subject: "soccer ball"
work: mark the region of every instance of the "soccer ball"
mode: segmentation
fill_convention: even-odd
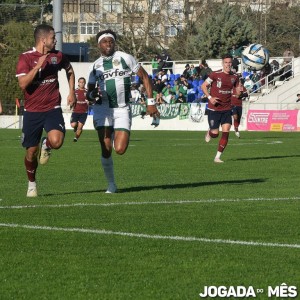
[[[263,68],[269,61],[269,51],[265,47],[260,44],[251,44],[243,50],[241,58],[243,63],[248,69],[253,70],[259,70]]]

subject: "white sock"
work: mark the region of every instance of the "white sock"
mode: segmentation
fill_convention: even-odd
[[[36,188],[36,182],[35,181],[33,182],[29,181],[28,184],[28,188]]]
[[[223,152],[217,151],[217,153],[215,157],[216,158],[220,158],[222,153]]]
[[[42,149],[46,150],[47,149],[49,148],[47,147],[46,144],[47,139],[45,139],[42,144]]]
[[[108,158],[107,159],[101,156],[101,161],[104,172],[105,175],[108,182],[109,183],[115,183],[114,174],[113,161],[111,156]]]

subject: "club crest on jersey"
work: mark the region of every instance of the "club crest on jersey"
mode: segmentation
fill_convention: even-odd
[[[235,78],[231,78],[231,83],[234,84],[235,82]]]
[[[120,65],[120,61],[119,60],[115,58],[112,62],[114,66],[116,66]]]
[[[217,87],[220,88],[221,88],[222,84],[221,78],[218,78],[217,81]]]
[[[57,64],[57,57],[51,57],[51,64]]]

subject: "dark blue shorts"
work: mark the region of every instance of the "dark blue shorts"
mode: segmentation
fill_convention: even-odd
[[[238,115],[238,117],[241,117],[242,115],[242,106],[234,106],[232,109],[232,115]]]
[[[79,122],[84,125],[86,121],[87,117],[87,113],[72,113],[70,121],[70,123],[75,123]]]
[[[43,133],[43,128],[47,132],[54,130],[59,130],[65,134],[65,124],[61,108],[57,108],[46,112],[32,112],[24,111],[23,119],[22,138],[22,146],[27,148],[30,147],[37,146],[39,143]]]
[[[216,111],[208,110],[208,121],[210,129],[219,129],[220,125],[227,124],[232,124],[232,114],[231,110],[221,111]]]

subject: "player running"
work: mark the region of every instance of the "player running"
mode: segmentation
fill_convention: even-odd
[[[88,111],[88,100],[86,99],[87,89],[85,88],[86,82],[85,78],[81,76],[78,80],[78,88],[75,89],[76,100],[75,104],[72,107],[73,109],[71,117],[70,122],[71,127],[74,129],[75,135],[73,142],[77,142],[82,133],[83,127],[87,119]]]
[[[93,106],[94,112],[93,118],[95,130],[97,130],[102,153],[101,160],[102,166],[108,183],[108,187],[106,193],[114,193],[118,190],[115,182],[112,155],[112,147],[114,147],[116,153],[120,155],[124,154],[128,148],[132,120],[131,109],[129,105],[130,96],[131,78],[133,73],[137,74],[141,79],[145,88],[148,97],[147,102],[147,111],[152,116],[159,116],[152,93],[152,83],[147,73],[132,55],[119,51],[115,51],[116,39],[116,33],[111,30],[104,30],[97,34],[96,39],[101,55],[90,68],[88,83],[88,99],[96,104]]]
[[[69,93],[67,100],[69,105],[73,105],[75,98],[74,90],[75,86],[75,77],[73,69],[67,57],[61,52],[55,50],[56,41],[54,28],[48,25],[43,24],[37,26],[34,32],[35,47],[21,54],[17,63],[16,74],[20,88],[24,91],[24,108],[22,135],[22,146],[26,148],[26,154],[24,162],[29,182],[28,184],[27,197],[34,197],[38,196],[36,182],[36,172],[38,165],[39,144],[42,136],[43,130],[47,131],[47,136],[42,139],[39,161],[40,164],[47,164],[51,153],[51,149],[59,149],[63,144],[65,133],[65,125],[61,107],[61,97],[59,92],[58,73],[61,69],[65,69],[69,87]]]
[[[213,138],[217,138],[219,135],[219,128],[221,125],[222,131],[222,135],[218,145],[218,150],[214,160],[215,163],[224,163],[220,158],[228,142],[229,134],[232,123],[231,108],[231,96],[234,88],[238,83],[238,76],[231,71],[232,65],[232,55],[227,54],[222,57],[222,70],[212,72],[204,82],[201,87],[204,93],[209,100],[208,103],[208,117],[209,129],[205,136],[205,141],[208,142]],[[210,86],[210,92],[208,91]]]

